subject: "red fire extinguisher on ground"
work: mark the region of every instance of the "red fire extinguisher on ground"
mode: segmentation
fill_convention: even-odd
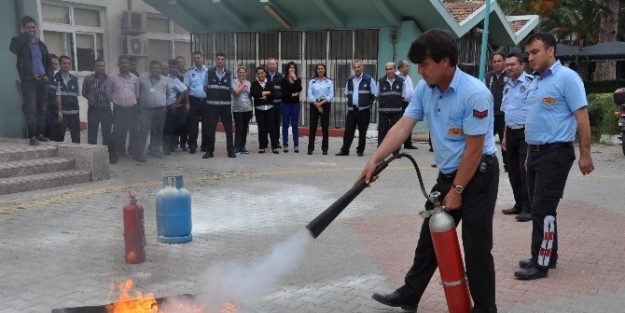
[[[434,205],[434,210],[421,212],[422,217],[430,217],[429,226],[436,256],[438,263],[441,280],[450,313],[470,313],[472,306],[472,302],[470,296],[458,239],[457,235],[455,222],[452,216],[446,212],[442,206],[439,198],[440,192],[432,192],[430,198]]]
[[[125,261],[129,264],[136,264],[144,262],[146,258],[146,256],[144,248],[146,244],[144,228],[144,210],[143,206],[137,204],[135,192],[129,191],[130,203],[123,208],[124,239],[125,245]]]

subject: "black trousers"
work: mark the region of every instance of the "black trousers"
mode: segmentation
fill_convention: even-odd
[[[494,134],[497,134],[500,142],[500,144],[503,140],[504,130],[506,126],[505,125],[505,118],[503,114],[503,113],[500,115],[495,115],[494,118]],[[507,152],[502,149],[501,148],[502,155],[502,159],[504,167],[505,168],[507,169]]]
[[[57,123],[57,127],[55,133],[55,137],[56,141],[60,142],[64,142],[66,130],[69,128],[71,138],[73,143],[80,143],[80,126],[79,113],[73,114],[64,114],[61,122]]]
[[[43,136],[51,140],[55,140],[55,129],[57,128],[58,120],[57,110],[58,108],[56,104],[48,104],[45,111],[44,131]]]
[[[137,104],[131,107],[122,107],[114,104],[113,113],[113,131],[112,140],[114,140],[114,147],[119,154],[126,154],[126,146],[129,134],[130,137],[128,145],[128,153],[134,155],[132,149],[136,146],[135,143],[137,136],[139,121],[139,105]]]
[[[513,193],[515,203],[514,207],[520,209],[522,213],[530,213],[530,202],[527,184],[527,175],[525,167],[525,162],[527,154],[527,144],[525,141],[525,129],[512,129],[508,127],[506,131],[506,141],[507,151],[506,151],[508,160],[507,165],[509,179]]]
[[[205,99],[193,97],[189,97],[190,106],[190,110],[188,116],[188,142],[189,149],[196,150],[198,146],[197,140],[199,133],[199,125],[200,119],[202,122],[202,147],[204,148],[207,143],[207,125],[205,124],[208,120],[208,115],[207,106]]]
[[[281,103],[275,103],[273,104],[274,116],[274,130],[275,134],[278,139],[278,144],[279,146],[280,131],[282,122],[281,113]]]
[[[343,140],[343,145],[340,150],[345,153],[349,153],[350,148],[354,138],[356,127],[358,128],[359,134],[358,144],[356,149],[357,153],[363,153],[365,149],[366,141],[366,134],[367,130],[370,120],[370,115],[371,109],[359,110],[355,108],[352,110],[348,110],[345,121],[345,130]]]
[[[397,123],[402,116],[402,112],[385,112],[379,111],[378,132],[378,146],[381,144],[391,127]]]
[[[207,105],[206,109],[207,113],[207,122],[203,122],[203,129],[207,128],[207,135],[206,152],[214,152],[215,148],[215,139],[216,127],[219,120],[222,122],[225,131],[227,150],[230,154],[233,150],[232,118],[231,105]]]
[[[404,113],[409,104],[409,102],[402,101],[402,109],[400,117],[401,119],[401,115],[402,117]],[[408,146],[412,145],[412,132],[408,137],[404,143],[404,146]]]
[[[245,112],[233,112],[233,116],[235,124],[234,147],[240,150],[246,147],[246,143],[248,130],[250,121],[253,115],[253,111],[249,111]]]
[[[22,81],[21,85],[23,96],[22,111],[25,117],[29,139],[44,132],[45,113],[47,101],[48,83],[41,79],[39,80],[34,80]]]
[[[560,200],[563,196],[566,181],[571,168],[575,159],[575,152],[572,143],[565,144],[556,144],[540,146],[536,149],[532,146],[530,146],[528,158],[527,179],[528,192],[530,196],[531,212],[533,220],[531,248],[532,261],[536,263],[541,254],[549,256],[549,262],[537,265],[543,266],[547,266],[551,263],[557,263],[558,255],[558,246],[557,223],[555,219],[557,215],[556,210]],[[545,219],[549,216],[554,217],[553,226],[553,238],[551,251],[540,248],[543,243],[547,244],[551,238],[547,238],[544,232],[545,226]]]
[[[499,166],[496,156],[482,158],[489,162],[484,173],[477,171],[463,192],[462,207],[450,212],[457,225],[461,220],[463,224],[461,236],[465,257],[466,270],[470,292],[474,305],[472,312],[497,312],[495,297],[495,270],[493,257],[491,251],[493,247],[493,221],[494,209],[498,191],[499,175]],[[399,288],[398,291],[404,299],[414,299],[415,306],[419,302],[438,265],[429,228],[429,217],[423,221],[420,235],[416,249],[413,264],[405,276],[405,285]],[[455,174],[449,175],[439,173],[436,184],[431,191],[440,191],[442,200],[450,190]],[[424,207],[429,210],[433,209],[433,204],[428,201]]]
[[[275,120],[275,113],[272,111],[275,110],[275,106],[268,110],[263,110],[255,109],[255,113],[258,129],[258,133],[259,149],[264,149],[268,147],[269,143],[267,136],[269,134],[272,149],[277,149],[278,145],[279,136],[275,133],[274,129],[276,125]]]
[[[103,145],[108,145],[110,141],[113,120],[111,107],[106,107],[99,108],[89,107],[88,110],[87,128],[88,132],[88,144],[97,144],[97,139],[98,131],[101,127],[102,137],[102,141]]]
[[[316,107],[312,104],[309,105],[309,115],[310,121],[309,125],[310,127],[309,136],[308,151],[314,151],[316,134],[317,129],[319,120],[321,121],[322,135],[322,141],[321,148],[324,153],[328,150],[329,124],[331,104],[330,103],[326,103],[322,105],[323,113],[320,113]]]

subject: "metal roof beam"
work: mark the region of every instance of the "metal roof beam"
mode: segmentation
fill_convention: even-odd
[[[226,3],[219,0],[213,0],[213,3],[215,3],[219,5],[224,12],[226,16],[234,22],[234,23],[243,28],[248,29],[250,28],[249,24],[244,20],[240,18],[240,14],[233,9],[232,10],[231,6]]]
[[[284,9],[280,5],[274,1],[270,0],[260,0],[260,2],[265,4],[265,8],[269,14],[273,16],[276,20],[286,28],[290,30],[294,27],[294,23],[295,19]],[[270,11],[274,11],[279,16],[276,16]],[[266,7],[269,6],[269,9]]]
[[[330,5],[327,1],[323,0],[313,0],[313,1],[323,12],[326,16],[336,27],[345,28],[345,24],[343,21],[343,19],[336,14],[336,9],[330,6]]]
[[[379,12],[384,18],[391,26],[400,26],[401,21],[398,17],[388,5],[387,1],[385,0],[371,0],[371,1],[374,5],[379,11]]]

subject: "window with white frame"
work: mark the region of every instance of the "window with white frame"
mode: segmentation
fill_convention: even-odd
[[[155,60],[165,62],[178,56],[184,57],[188,66],[191,66],[191,50],[190,33],[169,19],[159,14],[148,13],[147,18],[146,33],[141,36],[148,38],[148,55],[147,59],[140,60],[139,66],[148,72],[150,61]]]
[[[53,53],[59,56],[66,55],[72,59],[72,71],[92,71],[96,58],[104,58],[104,41],[103,12],[102,8],[68,3],[50,2],[41,2],[43,39],[47,46],[50,53]]]

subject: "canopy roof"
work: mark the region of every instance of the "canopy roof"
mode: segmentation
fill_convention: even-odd
[[[340,29],[368,29],[386,27],[399,27],[402,21],[413,20],[422,31],[432,28],[441,28],[449,30],[457,37],[461,37],[475,27],[483,23],[485,6],[483,0],[463,3],[445,4],[438,0],[261,0],[143,0],[153,7],[189,31],[194,33],[231,31],[237,32],[291,30]],[[505,16],[503,12],[495,0],[491,0],[490,13],[489,41],[492,46],[517,45],[538,23],[538,15],[521,16]]]
[[[603,42],[596,45],[581,48],[577,47],[574,47],[562,44],[558,44],[556,48],[556,58],[562,60],[573,60],[577,59],[581,61],[611,60],[620,59],[625,59],[625,42],[614,41],[612,42]]]

